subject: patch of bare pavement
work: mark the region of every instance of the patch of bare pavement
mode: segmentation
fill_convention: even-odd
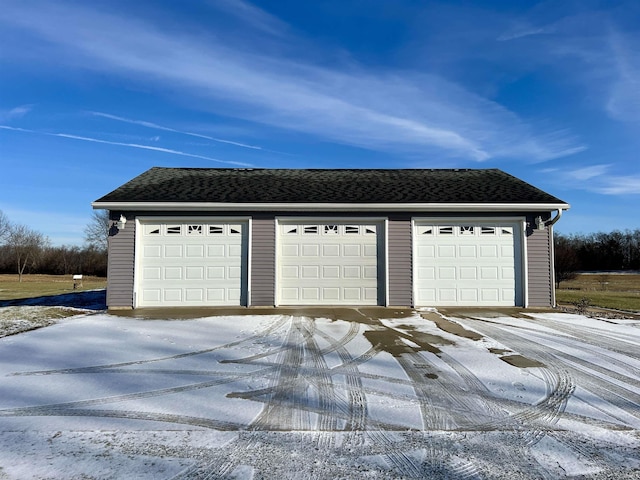
[[[74,320],[61,324],[66,342],[85,342],[84,355],[53,363],[37,351],[39,342],[51,340],[43,328],[42,337],[14,336],[16,352],[27,347],[33,354],[29,361],[15,361],[9,344],[0,343],[0,473],[0,478],[140,478],[193,479],[238,478],[328,479],[341,478],[534,479],[568,478],[605,479],[640,478],[640,322],[636,319],[605,320],[550,311],[498,310],[423,310],[370,308],[252,309],[235,310],[207,311],[141,311],[86,317],[82,326]],[[91,328],[102,329],[93,337],[86,334]]]

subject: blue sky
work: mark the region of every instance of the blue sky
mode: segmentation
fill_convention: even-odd
[[[90,203],[152,166],[294,168],[501,168],[572,204],[555,229],[563,234],[640,228],[640,161],[640,1],[506,1],[330,0],[317,2],[220,0],[184,1],[71,1],[3,0],[0,15],[0,208],[14,222],[25,224],[48,235],[54,244],[80,244],[92,212]]]

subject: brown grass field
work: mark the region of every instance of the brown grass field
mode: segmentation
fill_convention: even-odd
[[[0,300],[9,300],[33,298],[44,296],[56,295],[68,293],[106,288],[106,278],[98,277],[84,276],[82,280],[82,285],[74,290],[74,282],[71,275],[23,275],[23,280],[20,284],[18,274],[14,275],[0,275]]]
[[[640,274],[604,273],[590,273],[588,274],[579,274],[575,280],[561,282],[560,288],[556,290],[557,303],[562,304],[574,304],[584,298],[592,306],[635,312],[640,312]]]
[[[561,282],[560,288],[556,290],[557,302],[561,305],[574,304],[585,298],[589,305],[599,307],[636,312],[640,312],[640,274],[597,273],[595,274],[581,274],[574,280]],[[106,288],[106,278],[85,276],[81,285],[74,291],[72,275],[24,275],[22,284],[18,280],[18,275],[0,275],[0,300],[9,300],[30,298]]]

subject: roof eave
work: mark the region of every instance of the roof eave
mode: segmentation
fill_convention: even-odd
[[[346,212],[394,212],[398,211],[407,212],[500,212],[527,211],[543,211],[568,210],[571,206],[566,203],[357,203],[258,203],[190,202],[102,202],[98,201],[91,204],[94,209],[101,209],[123,211],[152,211],[156,212],[197,211],[227,211],[232,212],[245,211],[300,211],[304,210],[314,212],[323,211]]]

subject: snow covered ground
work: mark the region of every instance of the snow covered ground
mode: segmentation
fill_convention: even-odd
[[[375,318],[364,310],[349,321],[294,315],[255,315],[211,317],[188,320],[147,320],[90,312],[65,318],[43,328],[0,338],[0,479],[77,479],[108,478],[169,479],[206,478],[505,478],[640,478],[640,322],[636,320],[606,320],[559,313],[453,318],[431,311],[407,311],[407,317]],[[9,312],[0,307],[0,319],[21,315]]]

